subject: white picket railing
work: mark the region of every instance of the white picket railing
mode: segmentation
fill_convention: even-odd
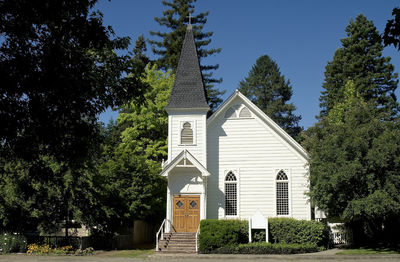
[[[337,245],[340,244],[347,244],[347,237],[346,233],[340,232],[334,232],[333,234],[332,232],[333,244]]]
[[[195,246],[196,244],[195,249],[197,253],[198,251],[198,236],[200,232],[200,226],[199,224],[195,237]]]
[[[171,229],[171,223],[169,219],[164,219],[157,233],[156,234],[156,251],[159,251],[159,239],[163,239],[164,238],[165,228],[167,226],[169,226]],[[161,238],[159,238],[159,237],[161,233]]]

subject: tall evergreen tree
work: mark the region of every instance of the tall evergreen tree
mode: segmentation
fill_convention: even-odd
[[[385,46],[392,45],[400,51],[400,8],[394,8],[391,14],[395,16],[395,18],[388,21],[385,28],[385,30],[383,36],[382,36]]]
[[[147,47],[146,42],[142,34],[137,39],[135,43],[135,48],[134,46],[133,53],[134,55],[132,59],[133,65],[133,69],[137,71],[133,72],[132,72],[140,75],[145,72],[145,68],[151,61],[145,54],[146,50],[147,52]]]
[[[301,117],[294,114],[295,107],[292,103],[288,103],[292,95],[292,88],[289,80],[285,80],[284,76],[281,73],[277,64],[267,54],[258,58],[256,62],[245,79],[239,83],[239,90],[260,108],[280,126],[294,138],[297,138],[302,129],[299,125],[299,121]]]
[[[327,63],[325,74],[325,81],[323,85],[324,90],[320,98],[321,116],[327,115],[337,102],[343,100],[345,83],[349,79],[353,80],[357,91],[366,101],[373,101],[376,106],[392,112],[392,116],[398,112],[398,105],[396,101],[395,91],[398,83],[397,74],[393,73],[394,67],[390,62],[390,57],[383,57],[382,54],[383,47],[381,38],[373,22],[368,20],[364,15],[360,14],[355,20],[351,20],[349,24],[346,28],[347,37],[341,40],[343,46],[336,50],[332,61]]]
[[[181,49],[186,31],[186,25],[189,15],[194,14],[194,4],[197,0],[173,0],[170,2],[163,0],[162,4],[170,9],[163,11],[163,16],[154,18],[160,25],[167,28],[170,32],[150,31],[150,35],[162,38],[159,40],[149,40],[149,43],[153,45],[152,51],[160,57],[156,61],[159,68],[166,70],[171,69],[174,73],[178,65]],[[215,109],[222,101],[221,96],[226,91],[220,91],[215,87],[215,83],[220,83],[223,79],[217,79],[213,77],[213,70],[218,69],[219,65],[206,65],[202,64],[202,59],[220,52],[222,48],[206,48],[210,43],[213,32],[202,32],[203,28],[207,21],[207,16],[210,12],[206,11],[198,14],[190,18],[197,48],[203,76],[209,103],[211,109]]]

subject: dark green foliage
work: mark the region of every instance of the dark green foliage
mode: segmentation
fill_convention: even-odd
[[[90,151],[92,144],[96,144],[97,132],[97,117],[106,107],[118,104],[138,94],[140,82],[137,77],[121,78],[123,72],[129,69],[128,60],[115,54],[114,49],[127,48],[128,39],[122,38],[110,39],[111,31],[102,25],[102,18],[100,14],[89,15],[89,10],[97,1],[39,1],[13,0],[0,2],[0,28],[3,39],[0,48],[0,72],[2,76],[2,82],[0,106],[0,119],[3,124],[0,132],[2,156],[19,157],[29,161],[41,155],[51,154],[59,161],[77,165],[82,163]]]
[[[398,105],[396,101],[395,91],[398,83],[397,74],[393,72],[395,67],[390,63],[390,57],[382,57],[383,46],[381,38],[377,30],[372,21],[367,20],[366,17],[360,14],[355,20],[351,20],[349,25],[346,28],[347,37],[341,40],[343,46],[336,50],[332,61],[327,63],[325,74],[325,81],[323,85],[324,90],[320,98],[321,116],[326,116],[336,103],[343,100],[345,83],[349,80],[353,80],[357,91],[366,102],[370,101],[383,110],[391,113],[391,115],[396,115],[398,111]]]
[[[149,43],[153,45],[152,49],[155,54],[160,56],[156,62],[159,67],[165,70],[171,69],[174,73],[177,68],[181,50],[186,30],[188,20],[188,16],[194,14],[194,4],[197,0],[173,0],[170,2],[163,0],[162,4],[170,9],[165,10],[162,17],[155,17],[155,21],[161,26],[165,26],[170,32],[159,32],[150,31],[150,35],[160,37],[162,40],[149,40]],[[219,65],[203,65],[201,59],[221,52],[221,48],[213,48],[209,49],[205,48],[210,44],[213,32],[202,32],[203,28],[207,21],[208,11],[193,16],[191,19],[195,41],[198,52],[198,56],[200,60],[202,73],[207,93],[208,101],[211,109],[216,109],[218,105],[222,102],[221,96],[225,91],[220,91],[214,87],[214,83],[220,83],[222,79],[213,78],[213,70],[218,69]]]
[[[241,244],[233,246],[226,246],[212,251],[212,253],[217,254],[297,254],[306,253],[317,252],[321,250],[317,245],[308,243],[306,244],[297,244],[275,243],[258,242],[256,243]]]
[[[88,14],[95,4],[95,0],[50,1],[6,0],[0,2],[0,74],[2,78],[0,93],[0,157],[0,227],[15,231],[39,229],[48,232],[56,231],[62,224],[64,220],[74,219],[91,226],[95,225],[95,217],[102,217],[101,213],[97,207],[94,168],[97,159],[101,137],[97,120],[98,114],[110,106],[117,106],[142,94],[142,85],[138,76],[123,77],[126,73],[131,72],[133,64],[129,58],[118,56],[115,50],[126,48],[130,39],[114,37],[112,29],[104,26],[101,13]]]
[[[327,117],[323,117],[316,125],[308,130],[304,145],[311,156],[310,165],[311,200],[331,217],[340,217],[353,231],[355,244],[390,243],[399,242],[400,202],[400,132],[399,119],[385,121],[390,113],[384,113],[371,102],[365,102],[361,95],[357,93],[353,82],[349,81],[345,88],[344,100],[333,107]]]
[[[255,64],[250,71],[248,75],[239,85],[239,90],[245,95],[271,118],[290,135],[294,138],[297,138],[302,129],[299,125],[299,122],[302,116],[297,116],[293,113],[296,109],[293,103],[288,103],[292,95],[292,88],[289,80],[285,80],[284,76],[280,72],[277,64],[269,56],[265,55],[258,58]]]
[[[248,243],[248,221],[242,220],[226,220],[208,219],[200,221],[199,247],[200,252],[205,253],[209,253],[212,251],[222,247],[240,244],[241,243]]]
[[[9,233],[0,233],[0,254],[11,253],[22,253],[26,252],[27,248],[27,238],[23,235],[15,233],[11,233],[7,232]]]
[[[1,167],[0,172],[2,176],[0,183],[0,219],[2,228],[15,232],[34,231],[38,230],[49,233],[56,231],[63,225],[62,221],[66,219],[74,219],[82,222],[89,226],[96,225],[94,220],[98,213],[95,184],[97,180],[92,172],[94,163],[87,161],[87,169],[82,168],[73,170],[67,168],[63,165],[59,164],[50,157],[42,157],[33,163],[25,161],[7,161],[1,162]]]
[[[266,240],[266,230],[264,229],[253,229],[252,232],[252,242],[265,242]]]
[[[270,242],[275,243],[300,244],[311,244],[317,246],[327,246],[329,239],[329,229],[327,225],[323,223],[316,221],[298,220],[291,218],[268,218],[269,226],[269,230]]]
[[[385,30],[383,35],[383,39],[385,46],[392,45],[400,51],[400,8],[394,8],[391,14],[395,16],[395,18],[388,21],[385,28]]]

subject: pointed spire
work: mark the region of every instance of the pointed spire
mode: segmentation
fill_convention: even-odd
[[[196,108],[209,109],[206,99],[206,95],[196,48],[191,24],[189,22],[186,32],[175,76],[175,79],[171,93],[166,109],[189,108]]]

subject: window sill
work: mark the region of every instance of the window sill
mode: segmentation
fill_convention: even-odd
[[[197,144],[178,144],[178,146],[191,146],[189,147],[193,146],[197,146]]]
[[[237,219],[240,217],[237,215],[227,215],[229,216],[225,215],[225,219]]]
[[[276,217],[290,218],[292,217],[290,214],[288,215],[276,215]]]

